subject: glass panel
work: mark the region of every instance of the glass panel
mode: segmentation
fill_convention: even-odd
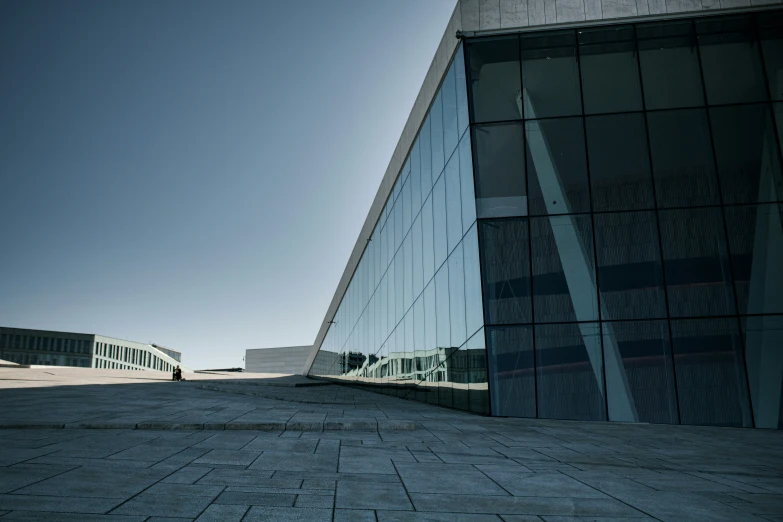
[[[536,417],[536,407],[533,342],[532,337],[532,326],[516,326],[514,327],[491,327],[486,329],[490,372],[492,383],[490,387],[492,410],[493,416]]]
[[[410,233],[403,242],[403,246],[401,251],[403,255],[404,264],[403,273],[403,284],[404,310],[405,314],[412,305],[414,296],[413,293],[413,259],[412,236]]]
[[[531,215],[576,213],[589,211],[590,207],[583,127],[582,118],[562,118],[550,120],[530,121],[525,122],[527,145],[527,158],[529,190],[529,210]]]
[[[585,114],[590,114],[642,110],[642,101],[633,26],[607,27],[578,30],[580,63]]]
[[[517,101],[520,90],[519,44],[516,36],[508,37],[482,39],[470,42],[467,48],[469,85],[472,121],[477,123],[521,119]]]
[[[598,265],[598,279],[601,307],[601,315],[603,319],[631,319],[664,318],[666,314],[657,226],[653,212],[641,212],[600,214],[594,215],[596,249]]]
[[[624,114],[619,115],[587,117],[586,122],[587,140],[593,208],[596,211],[647,209],[655,207],[644,118],[643,114]]]
[[[418,137],[420,158],[421,178],[421,188],[422,200],[426,199],[431,190],[433,185],[432,168],[432,156],[430,132],[431,128],[430,121],[432,117],[428,114],[419,132],[419,137]]]
[[[724,209],[728,234],[728,241],[740,314],[758,314],[783,313],[783,271],[780,266],[783,255],[783,205],[776,204],[735,207],[728,207]]]
[[[699,65],[699,61],[692,21],[678,21],[640,25],[636,27],[645,104],[648,110],[697,106],[704,105],[703,88]]]
[[[627,422],[678,423],[678,417],[673,370],[673,362],[667,321],[639,321],[637,322],[608,322],[602,323],[605,374],[609,420]]]
[[[756,427],[761,428],[783,429],[783,370],[783,316],[758,316],[742,318],[742,324],[750,392],[753,408],[753,414]]]
[[[735,314],[735,310],[730,268],[720,208],[711,208],[661,211],[659,215],[662,247],[670,316],[677,317],[691,317]]]
[[[410,180],[406,180],[403,186],[400,202],[402,200],[402,234],[404,238],[408,232],[412,223],[411,202],[411,184]]]
[[[445,183],[445,187],[447,242],[447,248],[449,253],[454,249],[461,239],[463,234],[462,219],[460,178],[459,165],[459,154],[454,154],[449,161],[444,172]]]
[[[434,252],[435,270],[446,260],[447,254],[447,230],[445,176],[440,177],[433,189],[432,195],[433,199],[434,237]]]
[[[425,202],[422,208],[421,214],[422,218],[422,236],[423,240],[422,244],[423,262],[423,279],[425,286],[431,280],[435,273],[434,254],[434,229],[432,205],[432,196],[429,196]]]
[[[425,332],[425,350],[430,357],[437,352],[437,323],[435,281],[434,278],[425,289],[424,294]]]
[[[411,184],[411,212],[414,219],[422,207],[421,178],[421,167],[419,147],[419,141],[415,141],[410,154],[411,170],[410,182]]]
[[[535,325],[536,376],[537,381],[538,417],[549,418],[583,420],[606,420],[603,379],[603,367],[600,331],[598,323],[581,323],[577,324]]]
[[[443,349],[451,347],[450,331],[451,333],[449,303],[449,275],[448,264],[444,264],[436,274],[435,279],[436,304],[437,322],[437,348],[442,351]]]
[[[461,202],[463,233],[467,231],[476,220],[476,207],[474,185],[472,159],[470,133],[466,133],[459,144],[459,159],[460,181]]]
[[[444,159],[443,132],[443,121],[442,96],[440,90],[434,100],[430,109],[430,125],[431,147],[432,155],[431,159],[432,167],[432,178],[434,182],[442,171],[445,164]]]
[[[477,231],[476,226],[473,226],[466,235],[463,241],[465,271],[465,295],[466,317],[467,335],[470,336],[483,325],[483,314],[481,280],[481,275],[479,261],[479,249]]]
[[[457,107],[456,88],[455,65],[453,61],[443,80],[440,89],[442,95],[443,113],[443,131],[444,153],[446,162],[456,148],[459,139],[457,119]]]
[[[449,300],[451,341],[449,346],[453,348],[460,347],[467,339],[466,331],[465,272],[462,244],[459,244],[450,256],[448,260],[449,272]]]
[[[736,318],[696,320],[676,320],[671,322],[672,338],[680,413],[682,424],[737,426],[752,426],[738,324]]]
[[[761,41],[762,52],[766,68],[766,73],[769,84],[769,90],[773,100],[783,100],[783,14],[765,12],[757,15],[757,20]]]
[[[767,104],[714,108],[710,110],[710,116],[720,181],[724,204],[765,202],[783,199],[783,177],[775,134],[775,127]]]
[[[393,208],[392,216],[394,234],[393,255],[395,255],[402,243],[403,235],[403,224],[402,199],[398,199]]]
[[[414,375],[413,380],[416,382],[420,381],[423,375],[420,363],[426,350],[425,335],[425,323],[424,296],[422,295],[414,304],[413,310],[414,320],[414,350],[413,369]]]
[[[396,256],[394,260],[394,283],[395,287],[394,291],[395,303],[395,324],[399,323],[402,319],[404,314],[404,268],[405,268],[403,251],[401,249]]]
[[[532,323],[532,313],[530,299],[530,262],[528,228],[527,218],[508,220],[487,220],[479,222],[480,243],[481,247],[485,318],[486,324]]]
[[[454,59],[456,78],[457,109],[458,131],[458,135],[462,136],[469,124],[469,109],[467,91],[467,81],[465,69],[465,60],[464,56],[463,45],[459,45]]]
[[[701,109],[652,112],[647,114],[655,185],[659,207],[678,207],[705,206],[719,203],[712,150],[706,112]]]
[[[396,324],[396,317],[395,294],[396,288],[394,279],[395,279],[395,260],[393,260],[387,272],[387,289],[386,287],[387,295],[387,328],[390,334]]]
[[[476,126],[473,130],[473,139],[475,146],[476,181],[475,185],[477,214],[479,218],[517,216],[527,214],[527,194],[526,190],[523,127],[521,123]]]
[[[535,322],[540,323],[549,322],[598,321],[598,310],[592,228],[590,215],[573,215],[542,218],[530,218],[530,228],[533,277],[532,281]]]
[[[412,241],[411,239],[413,259],[413,294],[416,298],[422,291],[424,286],[423,273],[422,246],[422,235],[421,216],[417,216],[417,217],[413,224],[411,233]]]
[[[730,18],[714,18],[697,20],[696,25],[699,47],[708,103],[712,105],[721,104],[763,101],[767,99],[767,91],[764,80],[764,74],[758,45],[755,38],[751,16]]]
[[[576,39],[573,30],[532,35],[522,35],[520,40],[521,44],[522,74],[524,88],[525,118],[528,119],[575,115],[582,114],[579,78],[579,68],[576,57]]]

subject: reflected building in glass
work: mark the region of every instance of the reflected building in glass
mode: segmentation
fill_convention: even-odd
[[[779,428],[783,427],[783,100],[783,12],[768,7],[717,15],[666,13],[620,13],[613,17],[609,2],[603,14],[613,22],[594,20],[585,8],[565,20],[535,12],[523,0],[500,0],[496,19],[491,8],[477,1],[462,0],[456,8],[323,325],[308,366],[308,375],[364,385],[383,393],[469,411],[500,416]],[[613,19],[634,16],[633,23]]]

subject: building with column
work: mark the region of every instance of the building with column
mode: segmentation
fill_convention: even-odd
[[[148,370],[171,371],[178,366],[187,371],[181,364],[181,353],[167,348],[97,335],[0,327],[0,359],[27,365],[69,366],[76,367],[135,370]]]
[[[460,0],[456,6],[314,344],[305,374],[368,386],[385,393],[484,414],[520,417],[783,428],[783,176],[780,165],[783,130],[783,12],[780,3],[601,0]]]

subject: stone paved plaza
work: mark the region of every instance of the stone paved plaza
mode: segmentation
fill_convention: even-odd
[[[0,370],[0,522],[15,520],[151,522],[296,520],[355,521],[631,521],[652,520],[783,521],[783,433],[764,430],[487,418],[337,385],[301,386],[313,382],[300,378],[254,375],[197,375],[183,383],[168,382],[165,374],[84,369],[45,368]]]

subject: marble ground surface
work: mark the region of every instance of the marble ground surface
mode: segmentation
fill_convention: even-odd
[[[39,368],[21,369],[0,368],[0,522],[16,520],[149,522],[297,520],[338,521],[644,521],[783,521],[783,432],[743,429],[488,418],[336,385],[300,386],[309,382],[301,378],[255,375],[196,374],[183,383],[171,383],[166,374],[88,369]]]

